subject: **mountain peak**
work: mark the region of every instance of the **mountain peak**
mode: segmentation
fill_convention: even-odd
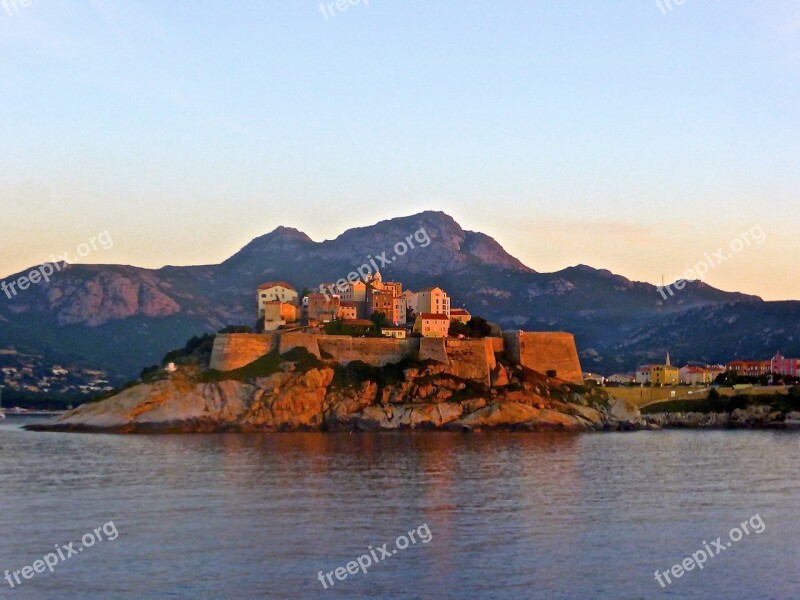
[[[312,242],[311,238],[303,232],[295,228],[283,226],[278,226],[272,231],[258,238],[254,241],[292,240],[304,242]]]

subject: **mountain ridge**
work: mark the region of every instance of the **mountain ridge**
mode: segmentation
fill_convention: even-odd
[[[416,245],[381,269],[386,279],[396,279],[412,290],[438,284],[449,292],[454,306],[463,306],[510,329],[571,331],[575,333],[585,370],[626,371],[672,347],[676,360],[724,360],[742,352],[762,352],[766,345],[778,343],[785,354],[800,353],[800,302],[767,302],[756,296],[719,290],[701,282],[692,282],[665,301],[655,286],[582,264],[551,273],[540,273],[509,254],[500,243],[484,233],[465,230],[451,217],[440,211],[428,211],[346,230],[332,240],[317,242],[298,229],[282,226],[254,239],[219,264],[147,269],[129,265],[70,265],[45,282],[34,285],[10,300],[0,297],[0,346],[42,354],[56,360],[102,366],[117,380],[131,377],[143,366],[159,361],[163,354],[195,334],[213,331],[230,324],[255,324],[255,287],[267,279],[284,279],[300,289],[341,278],[383,252],[392,258],[400,241]],[[29,272],[24,271],[6,278],[6,282]],[[713,339],[727,340],[714,349]]]

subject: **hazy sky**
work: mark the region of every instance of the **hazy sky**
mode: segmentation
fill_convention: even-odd
[[[295,226],[320,241],[349,228],[427,209],[446,210],[465,228],[487,232],[528,265],[543,272],[583,263],[653,283],[678,278],[686,269],[733,242],[740,250],[704,277],[709,284],[774,299],[800,299],[800,5],[796,0],[688,0],[660,10],[654,0],[498,1],[368,0],[324,16],[315,1],[245,2],[150,2],[87,0],[7,0],[0,15],[0,277],[39,263],[108,230],[115,247],[91,254],[86,260],[152,266],[220,262],[253,238],[280,225]]]

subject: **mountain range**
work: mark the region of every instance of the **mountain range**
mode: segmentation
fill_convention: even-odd
[[[0,349],[41,357],[59,364],[106,370],[115,383],[132,378],[144,366],[157,363],[168,350],[182,346],[189,337],[231,325],[254,325],[256,313],[255,287],[267,280],[286,280],[300,290],[344,278],[347,274],[385,252],[391,263],[381,269],[384,279],[399,280],[412,291],[437,284],[448,292],[453,307],[463,307],[508,329],[569,331],[575,334],[584,370],[605,373],[628,371],[645,362],[662,361],[668,351],[675,363],[715,363],[737,358],[769,358],[778,350],[789,356],[800,356],[800,301],[767,302],[756,296],[722,291],[700,282],[691,282],[666,300],[652,284],[632,281],[605,270],[579,265],[551,273],[539,273],[506,252],[499,243],[487,235],[462,229],[454,219],[442,212],[428,211],[346,231],[333,240],[316,242],[297,229],[282,227],[255,239],[220,265],[168,266],[155,270],[121,265],[66,265],[47,282],[40,282],[10,299],[0,295]],[[416,245],[402,256],[396,256],[396,243],[410,240]],[[422,230],[430,242],[423,246],[412,236]],[[28,270],[5,278],[8,282],[26,274]]]

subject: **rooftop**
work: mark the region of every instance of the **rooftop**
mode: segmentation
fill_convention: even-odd
[[[290,284],[284,281],[268,281],[258,286],[257,290],[264,290],[279,286],[288,289],[296,291],[296,289]]]

